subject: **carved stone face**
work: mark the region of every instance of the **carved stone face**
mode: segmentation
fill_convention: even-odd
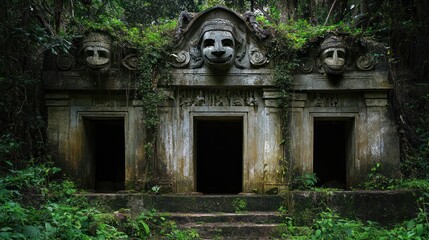
[[[101,69],[107,67],[110,62],[110,59],[111,55],[110,50],[101,46],[87,46],[85,49],[85,58],[87,63],[90,68],[95,69]]]
[[[85,61],[89,68],[96,70],[106,70],[109,68],[111,59],[111,39],[107,35],[100,33],[91,33],[84,39],[82,49],[83,49],[84,57]]]
[[[321,55],[322,65],[324,69],[327,73],[331,73],[335,74],[342,73],[345,67],[345,60],[346,52],[345,48],[329,48],[325,50],[324,50]]]
[[[221,70],[225,70],[230,68],[233,64],[235,60],[235,41],[233,36],[231,32],[227,31],[213,30],[215,31],[209,31],[204,33],[202,40],[201,47],[203,55],[203,60],[208,67],[212,69]]]

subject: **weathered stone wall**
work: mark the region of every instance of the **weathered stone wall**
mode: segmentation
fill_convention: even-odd
[[[130,183],[143,179],[144,167],[144,148],[145,138],[144,117],[141,105],[138,101],[127,101],[124,93],[115,93],[109,94],[96,92],[78,93],[71,92],[60,94],[46,94],[45,96],[48,109],[48,139],[57,160],[62,167],[74,177],[77,177],[84,187],[94,188],[94,168],[91,153],[87,152],[89,143],[85,135],[89,133],[85,129],[85,120],[99,120],[120,119],[124,119],[125,143],[125,182]]]
[[[290,109],[289,136],[281,132],[283,108],[279,104],[279,92],[273,79],[273,67],[269,61],[265,44],[268,34],[247,16],[247,22],[234,12],[218,6],[198,15],[188,15],[189,22],[180,22],[177,36],[178,44],[172,54],[172,80],[158,82],[167,99],[159,105],[160,121],[154,168],[147,172],[148,163],[144,159],[146,138],[143,108],[145,103],[134,99],[135,84],[134,80],[137,56],[133,50],[116,48],[107,33],[89,33],[81,40],[70,54],[46,55],[43,76],[46,103],[48,110],[48,137],[60,165],[89,188],[94,188],[94,168],[87,136],[85,121],[105,119],[122,119],[124,123],[125,143],[125,181],[129,189],[136,182],[145,181],[149,173],[162,188],[176,192],[196,192],[196,142],[195,124],[200,119],[239,119],[243,125],[242,191],[263,193],[273,189],[284,189],[287,184],[285,173],[296,175],[314,172],[314,127],[316,121],[329,120],[344,122],[348,137],[345,141],[346,187],[356,186],[367,174],[370,168],[377,162],[381,163],[385,174],[391,176],[398,173],[399,159],[399,144],[395,125],[390,114],[388,97],[392,88],[388,80],[385,60],[372,58],[384,49],[379,44],[353,39],[347,36],[328,35],[318,42],[311,43],[303,55],[294,79]],[[286,150],[283,143],[287,137],[290,144]]]
[[[174,98],[161,108],[159,117],[163,120],[159,128],[158,151],[158,163],[164,177],[171,180],[176,192],[190,192],[195,191],[195,163],[196,159],[195,146],[195,135],[194,126],[196,119],[226,119],[236,117],[241,118],[243,122],[243,192],[249,192],[256,189],[261,191],[280,186],[284,183],[279,170],[284,168],[280,165],[283,148],[281,144],[283,137],[280,129],[281,123],[279,109],[269,101],[279,96],[272,96],[272,89],[213,88],[187,89],[179,88],[174,91],[166,91]]]
[[[323,120],[346,121],[348,134],[346,156],[346,187],[355,187],[368,175],[370,168],[377,163],[381,163],[384,174],[391,177],[399,175],[399,141],[396,126],[389,105],[389,95],[393,87],[388,80],[387,71],[384,59],[373,59],[368,53],[359,56],[361,50],[347,56],[339,63],[344,64],[340,71],[328,72],[316,50],[309,50],[309,57],[304,57],[300,69],[301,73],[295,75],[293,100],[291,106],[290,136],[291,140],[290,158],[292,162],[292,172],[297,175],[313,172],[314,162],[314,128],[316,120]],[[330,49],[335,48],[336,44],[331,44]],[[350,48],[345,48],[345,52],[350,52]],[[380,51],[379,46],[375,51]]]

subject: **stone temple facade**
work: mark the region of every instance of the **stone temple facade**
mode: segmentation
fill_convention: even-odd
[[[377,162],[381,163],[385,175],[397,174],[399,163],[399,139],[389,107],[389,98],[392,88],[388,80],[387,65],[383,56],[383,46],[377,43],[353,38],[347,35],[329,34],[310,43],[300,52],[300,64],[294,76],[291,102],[287,110],[279,105],[281,94],[274,81],[274,67],[267,49],[271,36],[257,24],[252,14],[239,15],[225,8],[215,7],[198,14],[182,13],[179,18],[176,49],[172,54],[172,81],[160,81],[158,86],[167,98],[159,106],[160,122],[156,145],[156,157],[151,165],[145,161],[146,128],[143,102],[134,98],[135,80],[138,58],[134,50],[116,46],[106,32],[92,32],[76,40],[75,47],[69,54],[46,55],[43,77],[48,118],[48,137],[59,164],[81,182],[82,186],[97,191],[115,191],[128,189],[152,176],[153,184],[174,193],[200,192],[206,194],[266,193],[285,190],[293,177],[308,173],[316,173],[320,186],[347,188],[357,186],[366,176],[370,168]],[[288,111],[287,134],[282,133],[283,111]]]

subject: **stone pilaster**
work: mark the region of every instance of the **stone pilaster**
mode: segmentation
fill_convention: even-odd
[[[70,97],[68,93],[46,93],[45,96],[45,102],[47,107],[48,119],[49,119],[47,128],[47,132],[48,144],[50,148],[54,154],[54,159],[59,162],[59,166],[63,168],[67,171],[74,174],[78,170],[76,165],[69,162],[69,157],[70,147],[69,143],[70,131],[69,125],[70,117],[70,112],[69,108],[70,102]]]
[[[306,172],[312,172],[312,164],[311,162],[312,158],[304,157],[309,147],[306,140],[304,129],[306,125],[305,121],[304,112],[305,105],[309,94],[303,93],[292,93],[292,101],[290,105],[290,113],[289,120],[290,118],[289,135],[290,136],[289,143],[289,155],[288,153],[289,161],[292,167],[292,174],[296,174],[300,175]]]
[[[399,170],[395,168],[399,165],[399,140],[396,131],[396,126],[389,116],[389,111],[388,106],[389,104],[387,92],[369,92],[364,94],[366,108],[367,110],[367,117],[366,121],[368,144],[367,168],[368,170],[377,162],[381,163],[383,171],[387,176],[396,175]]]

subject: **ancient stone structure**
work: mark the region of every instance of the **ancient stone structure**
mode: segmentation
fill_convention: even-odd
[[[321,185],[345,188],[354,186],[365,177],[370,167],[376,162],[381,162],[386,174],[394,174],[399,162],[399,145],[395,126],[388,108],[388,97],[392,87],[387,80],[387,67],[383,54],[384,48],[376,43],[355,39],[346,35],[331,34],[311,42],[301,55],[301,63],[295,76],[287,137],[281,132],[283,108],[279,106],[280,95],[273,79],[273,63],[268,60],[267,46],[270,35],[259,26],[250,12],[244,18],[224,7],[214,7],[200,14],[182,13],[179,18],[176,49],[171,53],[172,81],[161,81],[158,86],[168,98],[159,105],[160,123],[153,166],[148,174],[144,157],[146,138],[142,100],[134,100],[134,72],[137,68],[137,55],[133,49],[120,48],[113,44],[110,35],[102,32],[89,33],[82,39],[77,40],[71,53],[45,56],[44,79],[45,97],[48,110],[48,136],[60,163],[87,188],[102,191],[113,191],[131,188],[149,174],[156,177],[156,184],[167,190],[178,193],[191,192],[236,194],[242,192],[272,193],[286,189],[288,179],[300,174],[315,172],[320,179]]]
[[[301,174],[305,172],[315,172],[321,182],[327,185],[341,183],[339,186],[347,187],[356,186],[358,182],[365,178],[370,168],[377,162],[381,163],[384,168],[384,173],[391,176],[398,173],[399,159],[399,141],[392,115],[389,109],[389,97],[392,87],[388,81],[386,60],[383,46],[374,42],[366,41],[346,36],[329,35],[310,44],[303,52],[301,60],[300,72],[295,75],[294,91],[291,109],[290,135],[291,139],[290,157],[294,174]]]
[[[253,33],[253,29],[238,15],[225,8],[213,8],[195,17],[187,25],[183,24],[178,39],[179,43],[174,54],[178,56],[174,63],[177,68],[173,70],[174,80],[165,91],[173,100],[161,108],[161,119],[166,120],[161,123],[158,144],[158,155],[162,178],[177,192],[190,192],[197,191],[211,193],[219,192],[232,193],[261,191],[283,186],[280,163],[283,155],[282,136],[280,129],[279,109],[276,105],[277,92],[274,88],[272,68],[267,64],[266,51],[262,40]]]
[[[112,44],[110,36],[106,33],[100,32],[87,33],[83,39],[78,39],[68,54],[61,54],[57,56],[49,54],[45,55],[43,81],[48,112],[48,128],[47,133],[53,150],[57,153],[56,158],[61,166],[72,176],[77,178],[83,186],[89,189],[108,190],[112,191],[124,189],[126,183],[143,178],[145,133],[144,118],[140,102],[132,99],[129,95],[135,87],[132,80],[133,72],[136,68],[136,61],[137,57],[133,49],[121,49]]]

